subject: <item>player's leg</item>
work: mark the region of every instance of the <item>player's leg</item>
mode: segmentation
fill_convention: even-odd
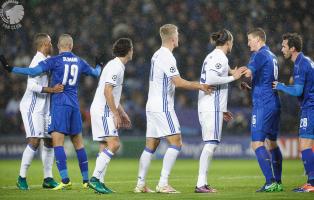
[[[32,113],[27,110],[28,111],[25,111],[21,110],[21,113],[24,126],[26,134],[27,141],[27,145],[23,153],[21,161],[20,171],[19,176],[17,182],[17,187],[22,190],[26,190],[29,189],[26,179],[28,169],[36,153],[40,143],[40,136],[43,132],[43,127],[41,122],[38,113]]]
[[[169,176],[177,158],[182,146],[182,143],[180,127],[175,111],[172,111],[168,112],[162,113],[163,118],[161,117],[163,124],[162,123],[163,127],[158,130],[161,132],[162,136],[165,136],[169,145],[163,159],[163,165],[162,167],[161,174],[158,185],[156,187],[156,192],[165,193],[179,193],[179,192],[169,185],[168,180]]]
[[[273,191],[277,188],[277,184],[275,182],[272,170],[271,160],[268,152],[265,146],[264,147],[264,142],[267,134],[264,130],[263,126],[267,125],[267,121],[264,119],[266,119],[268,115],[268,111],[264,109],[253,109],[251,126],[252,140],[251,146],[254,151],[260,167],[263,173],[266,180],[266,183],[256,192],[261,192],[265,191],[269,192]]]
[[[205,112],[203,113],[199,113],[199,118],[202,129],[202,137],[204,142],[204,146],[202,152],[200,156],[199,167],[199,171],[197,183],[195,190],[196,193],[204,193],[217,192],[217,190],[213,188],[208,185],[207,177],[207,173],[210,166],[213,155],[219,143],[221,136],[221,130],[223,122],[223,113],[221,112]]]
[[[67,159],[64,148],[64,135],[63,133],[55,132],[51,132],[53,144],[57,168],[58,168],[59,174],[61,178],[61,183],[56,187],[51,190],[69,189],[71,188],[71,184],[68,173],[67,164]]]
[[[158,126],[162,126],[159,121],[160,120],[158,115],[162,115],[160,113],[146,112],[147,127],[146,132],[146,144],[139,161],[139,168],[138,175],[137,184],[134,190],[135,193],[148,193],[155,192],[146,186],[146,177],[152,158],[152,157],[160,142],[158,128]]]
[[[298,192],[314,192],[314,154],[312,150],[312,149],[314,142],[314,115],[312,110],[302,110],[300,123],[299,134],[299,144],[301,152],[302,159],[304,166],[304,168],[308,177],[307,183],[300,187],[293,190],[293,191]]]
[[[159,138],[155,138],[147,137],[146,139],[146,143],[145,148],[142,153],[139,162],[139,167],[138,176],[137,185],[134,190],[135,193],[149,193],[154,192],[154,191],[147,187],[146,182],[145,183],[147,173],[150,165],[151,163],[152,157],[160,142],[160,140]]]
[[[41,156],[43,165],[44,175],[43,188],[53,188],[57,186],[59,184],[53,179],[52,168],[54,160],[54,152],[53,148],[52,139],[50,138],[45,138],[43,139],[44,143],[42,150],[42,154]]]
[[[87,188],[88,179],[89,181],[88,174],[88,161],[86,152],[84,147],[82,134],[78,134],[74,135],[71,135],[70,137],[73,145],[76,151],[77,158],[78,160],[81,173],[83,182],[83,185],[85,188],[84,184],[85,184]]]
[[[107,142],[105,141],[99,141],[99,152],[97,156],[96,163],[100,153],[104,151],[107,147]],[[99,179],[100,183],[104,184],[104,176],[105,174],[103,170],[102,174],[101,174]]]
[[[36,153],[40,143],[40,138],[31,138],[31,137],[27,139],[28,141],[28,143],[23,153],[21,161],[20,171],[19,176],[17,182],[17,187],[22,190],[25,190],[29,189],[26,179],[28,169]]]
[[[277,113],[275,110],[273,113],[273,117],[269,119],[273,122],[271,129],[271,131],[267,136],[265,142],[267,149],[270,153],[273,172],[274,177],[277,184],[277,191],[283,191],[282,180],[282,160],[283,160],[281,151],[278,145],[277,144],[277,138],[279,130],[280,116],[280,110],[277,110]]]

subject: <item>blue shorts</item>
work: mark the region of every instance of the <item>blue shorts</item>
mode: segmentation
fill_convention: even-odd
[[[251,133],[252,141],[265,141],[266,138],[273,141],[276,141],[279,130],[280,116],[280,109],[260,108],[254,108],[254,106],[252,111],[251,128]]]
[[[301,116],[299,130],[299,137],[301,138],[310,139],[314,139],[314,109],[305,109],[301,111]]]
[[[48,128],[48,130],[49,134],[54,131],[62,133],[66,135],[76,135],[82,132],[82,122],[80,110],[71,106],[63,106],[53,105],[55,106],[51,106],[50,115],[51,116],[50,121]]]

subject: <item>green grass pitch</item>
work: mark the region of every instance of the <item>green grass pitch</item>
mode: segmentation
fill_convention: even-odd
[[[180,200],[203,199],[213,199],[217,200],[224,199],[252,199],[256,200],[263,199],[289,199],[293,200],[300,199],[314,199],[314,193],[292,193],[291,189],[304,183],[306,179],[304,175],[302,164],[300,160],[284,160],[283,167],[283,174],[284,192],[276,193],[256,193],[255,191],[265,182],[255,160],[214,160],[210,170],[209,179],[210,184],[220,191],[215,194],[197,194],[193,193],[196,182],[198,170],[198,160],[177,160],[172,172],[170,179],[170,184],[182,193],[180,194],[135,194],[132,192],[136,182],[138,164],[138,160],[134,159],[113,159],[110,164],[105,179],[108,186],[117,191],[115,194],[103,195],[96,194],[90,189],[81,189],[81,177],[78,165],[76,160],[68,160],[69,173],[73,186],[72,190],[58,191],[45,190],[41,188],[42,178],[42,166],[40,160],[35,160],[30,167],[27,179],[31,189],[28,191],[20,191],[16,189],[15,184],[19,169],[20,161],[16,160],[0,160],[0,199],[73,199],[77,200],[82,199],[108,199],[139,200],[143,199],[156,200],[176,199]],[[161,168],[162,160],[153,160],[148,175],[148,185],[153,189],[157,184]],[[90,174],[91,174],[96,160],[90,159],[89,164]],[[54,165],[54,175],[58,181],[59,176]]]

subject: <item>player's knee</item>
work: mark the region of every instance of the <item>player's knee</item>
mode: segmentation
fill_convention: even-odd
[[[48,148],[52,148],[53,146],[52,140],[50,139],[46,139],[48,138],[44,139],[44,145]]]
[[[258,148],[264,145],[264,142],[258,141],[253,141],[252,143],[251,141],[251,146],[254,151]]]
[[[108,148],[113,152],[114,152],[118,151],[121,145],[120,146],[120,141],[118,140],[113,140],[115,141],[110,141],[110,143],[108,143]]]
[[[40,144],[40,139],[38,138],[33,138],[29,139],[28,143],[33,149],[37,150]]]

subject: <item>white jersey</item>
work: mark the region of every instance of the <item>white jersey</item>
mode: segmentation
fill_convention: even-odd
[[[211,76],[214,73],[215,76],[226,77],[228,76],[229,68],[228,59],[223,51],[219,49],[215,49],[210,53],[208,54],[203,63],[203,67],[201,77],[201,84],[210,84]],[[206,95],[203,91],[199,91],[198,108],[198,112],[216,111],[221,112],[227,112],[228,87],[228,83],[224,84],[216,85],[216,89],[214,91],[211,95]]]
[[[176,60],[171,51],[168,48],[162,47],[156,51],[153,56],[151,60],[151,67],[149,81],[149,89],[148,98],[146,106],[146,111],[153,112],[165,112],[174,110],[174,104],[175,86],[171,80],[171,77],[180,75],[176,65]]]
[[[41,93],[43,87],[48,87],[48,76],[45,72],[42,75],[34,77],[28,77],[27,86],[27,88],[22,99],[20,103],[20,111],[23,112],[27,112],[34,113],[32,112],[40,113],[44,114],[49,112],[50,96],[49,94],[45,93]],[[32,68],[38,65],[38,63],[46,59],[48,57],[45,57],[43,53],[39,52],[37,52],[35,56],[33,58],[31,63],[29,67]]]
[[[125,65],[124,67],[124,65],[118,57],[116,57],[108,62],[104,68],[101,75],[95,95],[93,101],[91,105],[91,110],[97,111],[101,112],[104,111],[108,113],[110,112],[109,107],[106,102],[106,100],[104,94],[105,84],[109,84],[114,86],[113,91],[114,102],[117,108],[119,106],[120,102],[121,95],[124,76]]]

